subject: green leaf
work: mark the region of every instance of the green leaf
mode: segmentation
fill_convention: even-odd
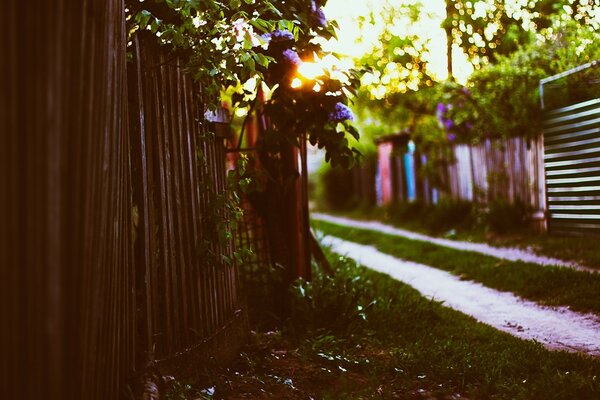
[[[250,23],[253,27],[262,32],[268,32],[272,30],[272,23],[269,22],[265,20],[258,18],[251,20]]]
[[[271,59],[272,61],[272,58],[266,56],[260,53],[255,53],[253,56],[254,59],[257,64],[263,67],[267,68]]]
[[[256,67],[254,59],[252,58],[248,55],[247,59],[243,61],[244,66],[248,68],[250,70],[249,73],[252,71],[254,71]]]
[[[153,16],[150,12],[146,10],[142,10],[135,16],[136,22],[138,22],[140,29],[145,29],[148,24],[150,19]]]

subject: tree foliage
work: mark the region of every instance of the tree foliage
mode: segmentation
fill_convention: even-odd
[[[588,7],[581,1],[578,8],[570,1],[531,1],[518,7],[515,1],[511,10],[505,5],[509,2],[498,2],[495,17],[506,25],[495,38],[491,36],[486,45],[478,46],[470,42],[473,57],[483,54],[494,54],[492,61],[481,65],[469,79],[465,87],[455,82],[435,82],[430,86],[421,84],[418,90],[399,91],[396,82],[379,98],[366,90],[369,86],[364,86],[359,97],[361,116],[368,118],[369,123],[378,127],[376,134],[387,134],[408,129],[423,148],[453,142],[471,142],[493,137],[523,136],[530,137],[540,134],[542,111],[540,105],[539,81],[543,78],[600,58],[600,34],[589,18],[599,12],[600,7]],[[570,77],[547,87],[545,99],[549,107],[558,106],[561,100],[581,101],[597,92],[598,68]],[[453,2],[455,10],[470,9],[459,16],[467,24],[458,28],[464,39],[476,36],[476,31],[492,21],[479,21],[476,4],[491,5],[491,1],[461,1]],[[405,47],[406,43],[383,41],[381,53],[392,54]],[[527,36],[511,43],[505,32],[508,26],[515,26]],[[362,60],[373,64],[378,57]],[[564,18],[577,12],[577,19]],[[534,25],[523,28],[524,20]],[[467,21],[482,23],[478,28]],[[517,10],[523,11],[517,19]],[[506,47],[499,46],[503,40]]]
[[[325,148],[329,161],[349,166],[358,154],[350,148],[346,134],[359,137],[349,118],[337,120],[328,117],[335,114],[338,104],[347,105],[358,82],[357,72],[331,69],[311,78],[313,85],[296,88],[290,87],[301,64],[315,62],[325,57],[318,41],[335,36],[336,23],[326,20],[321,9],[326,0],[288,0],[284,3],[266,0],[147,0],[143,1],[130,1],[128,18],[130,35],[139,30],[148,30],[155,34],[162,44],[171,46],[188,57],[187,71],[201,83],[207,107],[214,110],[222,101],[221,95],[228,88],[233,108],[253,106],[270,119],[273,134],[263,142],[270,150],[287,142],[298,143],[301,134],[308,133],[311,142]],[[256,107],[257,95],[263,84],[271,95],[263,107]]]
[[[374,29],[383,22],[384,28],[379,34],[379,40],[373,48],[359,60],[360,64],[368,66],[371,71],[363,77],[362,86],[364,92],[369,93],[371,98],[380,99],[391,93],[405,93],[418,90],[422,88],[432,86],[435,80],[428,68],[429,44],[428,40],[422,38],[415,29],[421,19],[428,16],[423,12],[421,3],[398,5],[390,1],[384,1],[381,13],[382,22],[371,15],[369,19],[364,17],[359,19],[360,29],[367,30]]]
[[[490,62],[494,62],[498,57],[508,55],[534,40],[535,34],[551,27],[557,18],[565,20],[573,19],[583,25],[591,26],[597,30],[600,26],[600,21],[598,7],[600,7],[598,0],[535,0],[525,1],[491,0],[446,0],[448,13],[444,26],[451,34],[454,43],[461,47],[472,63],[478,68]]]
[[[457,126],[468,122],[472,128],[469,132],[457,132],[457,138],[462,141],[471,141],[487,137],[507,137],[511,136],[534,137],[541,132],[542,114],[539,89],[540,79],[556,74],[593,60],[600,59],[600,33],[572,22],[563,24],[544,40],[539,40],[522,47],[511,55],[498,57],[496,63],[489,65],[474,73],[467,83],[470,95],[463,101],[456,90],[446,92],[447,103],[459,104],[462,100],[465,107],[454,107],[449,116]],[[548,104],[557,104],[567,96],[573,96],[572,101],[581,101],[588,91],[597,91],[598,69],[593,69],[585,73],[574,75],[564,82],[559,82],[555,93],[550,93],[546,100]],[[591,82],[589,74],[595,75]]]

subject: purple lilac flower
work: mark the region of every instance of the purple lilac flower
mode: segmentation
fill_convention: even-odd
[[[446,108],[445,104],[440,102],[440,103],[437,104],[436,110],[436,114],[439,120],[446,112]]]
[[[335,104],[334,111],[330,113],[328,119],[333,122],[341,122],[347,120],[354,121],[355,118],[353,112],[344,103],[339,102]]]
[[[270,39],[275,42],[294,40],[294,35],[290,32],[287,30],[280,30],[278,27],[276,30],[270,33]]]
[[[322,9],[320,7],[313,15],[319,27],[326,27],[327,25],[327,19]]]
[[[266,42],[269,43],[271,40],[271,33],[266,33],[261,35],[260,34],[260,38]]]
[[[445,129],[450,130],[454,125],[453,121],[450,119],[445,119],[443,122]]]
[[[288,61],[290,63],[295,65],[299,65],[303,62],[302,61],[296,51],[295,51],[291,49],[287,49],[283,51],[283,55],[284,59]]]
[[[466,129],[471,130],[473,127],[472,123],[468,122],[465,125]]]
[[[448,141],[451,142],[455,141],[456,137],[457,136],[453,133],[449,133],[447,136]]]
[[[316,26],[322,27],[326,27],[327,25],[327,19],[323,11],[319,6],[318,8],[314,0],[312,0],[311,3],[311,18],[313,22]]]
[[[466,87],[462,87],[461,89],[462,93],[466,95],[470,95],[470,92],[468,88]]]

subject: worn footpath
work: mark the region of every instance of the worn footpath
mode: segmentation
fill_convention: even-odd
[[[421,264],[401,260],[381,252],[374,247],[362,245],[326,235],[323,239],[323,244],[330,246],[334,252],[350,257],[366,267],[386,274],[415,288],[425,296],[441,302],[447,306],[471,316],[478,320],[522,339],[538,341],[549,349],[579,352],[594,356],[600,356],[600,322],[597,317],[591,314],[576,313],[564,307],[546,307],[520,298],[511,293],[494,290],[475,282],[465,281],[447,272]],[[314,219],[327,221],[342,225],[375,230],[458,249],[478,252],[513,261],[520,260],[546,265],[560,265],[572,268],[582,269],[583,267],[553,259],[542,257],[516,249],[500,249],[485,245],[434,238],[395,228],[376,222],[365,222],[319,214],[312,214]]]

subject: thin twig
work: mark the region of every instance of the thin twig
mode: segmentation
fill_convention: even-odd
[[[245,128],[250,117],[251,117],[255,107],[258,101],[258,96],[256,96],[251,104],[250,110],[244,119],[243,123],[241,128],[240,135],[235,151],[240,151],[245,131]]]

